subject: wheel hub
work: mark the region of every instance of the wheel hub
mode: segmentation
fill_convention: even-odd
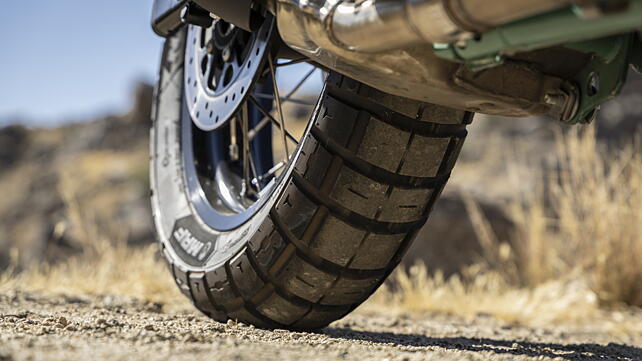
[[[267,17],[257,32],[249,33],[222,20],[217,20],[209,29],[196,26],[189,26],[185,59],[185,88],[187,107],[192,120],[199,129],[206,131],[215,130],[226,124],[229,119],[236,113],[246,97],[249,90],[259,75],[264,60],[267,54],[274,22],[272,17]]]

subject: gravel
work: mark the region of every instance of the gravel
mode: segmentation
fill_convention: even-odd
[[[0,296],[0,361],[19,360],[295,360],[401,360],[405,361],[420,360],[642,360],[642,335],[614,335],[585,329],[567,329],[559,327],[536,329],[503,323],[483,314],[471,320],[436,314],[391,316],[380,314],[355,313],[318,332],[292,332],[285,330],[264,330],[230,320],[224,324],[215,322],[191,310],[165,311],[163,305],[114,296],[88,297],[47,296],[33,293],[11,292]]]

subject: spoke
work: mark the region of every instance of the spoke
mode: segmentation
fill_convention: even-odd
[[[248,132],[248,135],[250,139],[250,141],[254,139],[259,132],[268,124],[269,124],[271,120],[267,117],[264,117],[255,127]]]
[[[250,186],[253,184],[251,180],[252,179],[257,176],[257,172],[251,151],[251,147],[249,135],[249,111],[247,101],[242,105],[241,114],[242,122],[243,144],[243,187],[244,191],[242,192],[244,196],[251,192],[253,195],[257,192]],[[260,184],[256,185],[256,189],[260,191]],[[252,178],[250,176],[250,171],[252,175]]]
[[[296,104],[309,106],[313,106],[317,103],[312,101],[300,99],[287,98],[283,98],[282,101],[285,102],[290,102]]]
[[[266,99],[274,99],[274,96],[270,94],[260,93],[254,92],[253,94],[255,98]]]
[[[270,121],[281,130],[283,129],[281,126],[280,122],[276,119],[264,108],[263,108],[253,96],[254,95],[250,95],[248,98],[266,118]],[[298,145],[298,140],[290,133],[286,130],[285,129],[285,133],[286,137],[296,144]],[[263,121],[258,125],[253,130],[258,128],[261,124]]]
[[[279,117],[279,121],[282,138],[282,142],[284,147],[286,156],[284,160],[287,161],[289,158],[289,151],[288,144],[286,138],[286,127],[284,118],[281,104],[281,100],[278,89],[276,74],[273,61],[272,56],[268,56],[268,63],[271,75],[273,85],[273,89],[275,96],[275,100]]]
[[[231,119],[230,124],[230,143],[228,151],[229,151],[230,160],[233,161],[237,161],[239,158],[238,146],[237,142],[236,117],[235,117]]]
[[[289,100],[290,97],[297,92],[300,88],[309,78],[309,77],[318,69],[313,67],[299,82],[284,98],[285,100]]]
[[[290,98],[281,98],[282,103],[283,102],[291,102],[296,104],[307,105],[316,105],[316,103],[314,102],[302,99]],[[265,99],[274,99],[273,95],[261,93],[256,93],[255,91],[254,95],[256,98]]]
[[[243,153],[242,157],[243,163],[243,179],[245,191],[246,194],[251,189],[250,184],[250,178],[249,174],[250,170],[250,162],[251,155],[249,151],[249,141],[248,132],[249,128],[248,121],[249,116],[247,103],[243,103],[241,111],[241,122],[243,138]]]
[[[272,176],[286,164],[285,162],[281,161],[274,166],[264,174],[255,178],[252,180],[252,184],[258,186],[264,180]]]
[[[246,139],[247,147],[247,151],[249,159],[249,165],[252,173],[255,178],[257,176],[257,172],[251,149],[251,142],[254,137],[250,137],[254,129],[249,130],[249,111],[248,104],[246,101],[243,106],[244,108],[246,122],[247,126],[246,127],[246,131],[244,134],[244,139]],[[257,187],[258,192],[262,189],[259,183]]]
[[[295,59],[284,63],[276,64],[275,63],[275,67],[283,67],[297,64],[301,63],[306,62],[309,60],[307,57],[302,57],[304,58]]]

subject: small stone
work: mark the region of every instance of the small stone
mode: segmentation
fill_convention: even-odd
[[[209,327],[208,330],[215,332],[225,332],[225,328],[223,327],[214,325]]]
[[[63,326],[64,327],[68,325],[69,323],[67,319],[64,316],[60,316],[57,320],[58,324]]]
[[[29,311],[25,311],[12,315],[15,317],[20,319],[27,318],[30,313]]]
[[[70,331],[76,331],[77,329],[76,327],[72,325],[69,325],[65,327],[65,330]]]
[[[237,322],[235,320],[229,319],[227,322],[227,326],[232,327],[236,326]]]
[[[144,326],[144,329],[150,331],[154,331],[154,325],[150,324],[148,324]]]
[[[192,333],[188,333],[184,335],[182,339],[183,342],[196,342],[198,341],[197,337],[193,334]]]

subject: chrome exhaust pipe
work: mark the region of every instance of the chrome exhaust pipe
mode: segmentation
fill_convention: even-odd
[[[395,0],[267,0],[269,8],[276,14],[279,32],[284,42],[292,49],[327,67],[387,93],[459,109],[490,114],[521,117],[549,113],[552,109],[545,96],[563,85],[561,79],[538,73],[522,65],[508,64],[485,70],[482,77],[462,65],[438,57],[433,53],[432,43],[453,43],[467,38],[478,32],[519,18],[564,6],[573,0]]]
[[[442,1],[393,1],[387,0],[381,1],[367,0],[359,3],[350,3],[342,2],[336,5],[325,20],[326,28],[338,45],[350,50],[362,52],[377,52],[410,46],[421,43],[447,43],[468,36],[469,32],[463,30],[451,20]]]
[[[499,1],[477,0],[373,0],[357,1],[335,0],[274,0],[277,8],[284,7],[298,9],[315,20],[326,30],[328,37],[336,46],[349,50],[361,52],[377,52],[406,47],[422,43],[451,43],[471,38],[474,34],[486,31],[500,25],[532,15],[545,12],[571,4],[574,0],[507,0]],[[291,21],[278,19],[282,37],[287,38],[291,28]]]

